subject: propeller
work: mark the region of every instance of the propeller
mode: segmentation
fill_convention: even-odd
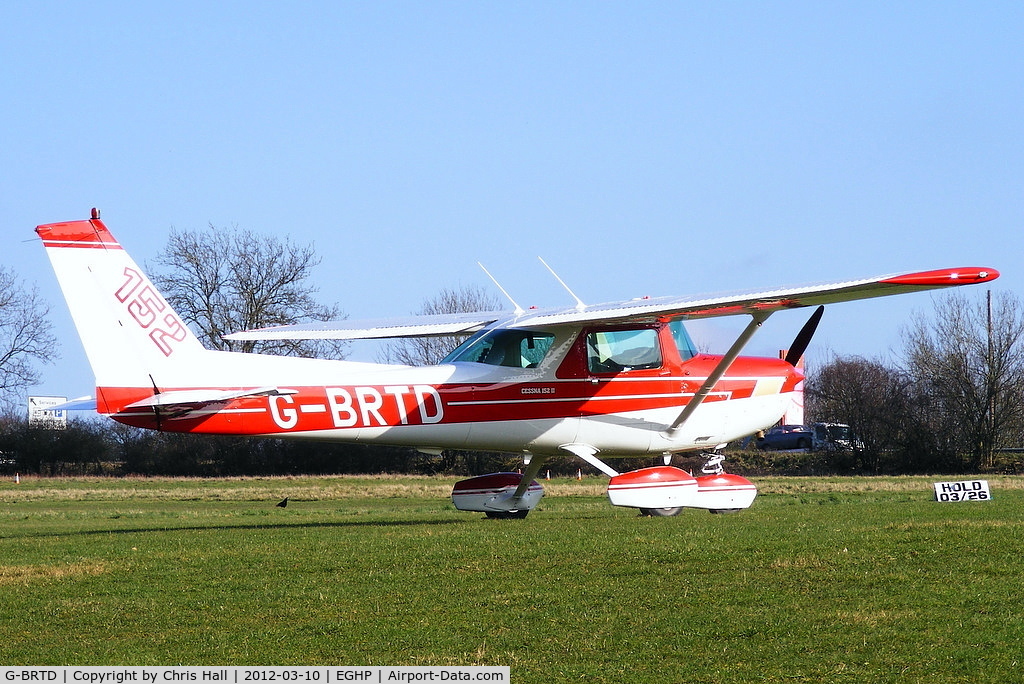
[[[806,350],[814,334],[824,312],[824,306],[819,306],[801,329],[794,340],[785,358],[786,362],[795,367]]]

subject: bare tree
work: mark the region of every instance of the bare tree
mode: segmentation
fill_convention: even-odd
[[[405,338],[394,340],[386,345],[381,354],[381,360],[385,362],[419,366],[437,364],[463,341],[468,336],[442,336],[438,337]],[[463,285],[457,289],[442,289],[436,296],[424,300],[416,315],[427,315],[451,313],[469,313],[500,310],[500,301],[491,293],[483,287]]]
[[[904,353],[907,370],[916,380],[920,400],[935,420],[936,430],[945,430],[941,440],[969,457],[967,467],[992,466],[995,448],[1002,446],[1017,446],[1024,423],[1024,314],[1019,300],[1010,293],[1002,293],[979,302],[970,300],[962,293],[953,293],[942,299],[936,299],[933,318],[917,317],[904,335]]]
[[[233,341],[222,339],[224,334],[255,328],[343,318],[338,305],[322,305],[314,297],[319,290],[308,281],[320,261],[312,246],[300,246],[235,227],[224,229],[210,225],[208,231],[172,231],[165,249],[156,257],[153,279],[171,304],[193,329],[205,346],[213,349],[309,357],[344,358],[345,343],[326,340]]]
[[[42,299],[34,286],[26,287],[9,268],[0,267],[0,394],[6,395],[39,382],[40,373],[35,364],[50,364],[58,357],[57,344],[49,318],[49,307]]]
[[[894,445],[900,441],[906,427],[905,421],[908,380],[904,373],[881,362],[858,357],[841,357],[832,360],[808,378],[806,389],[808,411],[817,421],[849,424],[863,447],[850,465],[861,470],[877,473],[885,466],[883,455],[893,452]],[[893,464],[896,470],[901,469],[899,465]]]

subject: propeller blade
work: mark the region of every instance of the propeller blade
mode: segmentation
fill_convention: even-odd
[[[795,367],[806,350],[814,334],[824,312],[824,306],[819,306],[802,328],[794,340],[785,358],[786,362]]]

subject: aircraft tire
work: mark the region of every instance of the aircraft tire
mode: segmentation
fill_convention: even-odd
[[[641,516],[652,517],[670,517],[678,515],[681,511],[683,507],[669,507],[665,508],[639,508]]]
[[[490,519],[525,519],[529,513],[529,509],[524,510],[510,511],[489,511],[485,512],[486,517]]]

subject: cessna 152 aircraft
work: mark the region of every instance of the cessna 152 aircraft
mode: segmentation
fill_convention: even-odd
[[[437,366],[415,367],[206,350],[93,211],[93,219],[37,226],[96,377],[96,411],[128,425],[170,431],[405,445],[433,453],[445,449],[498,450],[522,455],[525,472],[483,475],[456,483],[451,497],[457,509],[484,512],[490,517],[525,517],[544,494],[535,478],[547,456],[571,453],[609,476],[608,495],[613,505],[639,508],[648,514],[671,515],[686,507],[728,512],[749,507],[758,492],[753,482],[722,470],[720,457],[712,458],[698,477],[670,465],[673,453],[709,450],[773,425],[784,414],[804,376],[796,367],[826,304],[995,280],[995,269],[971,267],[904,273],[850,281],[719,296],[647,298],[589,306],[578,300],[573,307],[412,317],[404,320],[317,323],[236,333],[234,339],[305,338],[357,339],[446,335],[472,335]],[[778,310],[819,307],[798,335],[786,359],[740,357],[740,351],[766,319]],[[684,328],[685,319],[745,315],[750,321],[724,356],[698,353]],[[619,474],[607,460],[644,455],[661,456],[664,464]]]

